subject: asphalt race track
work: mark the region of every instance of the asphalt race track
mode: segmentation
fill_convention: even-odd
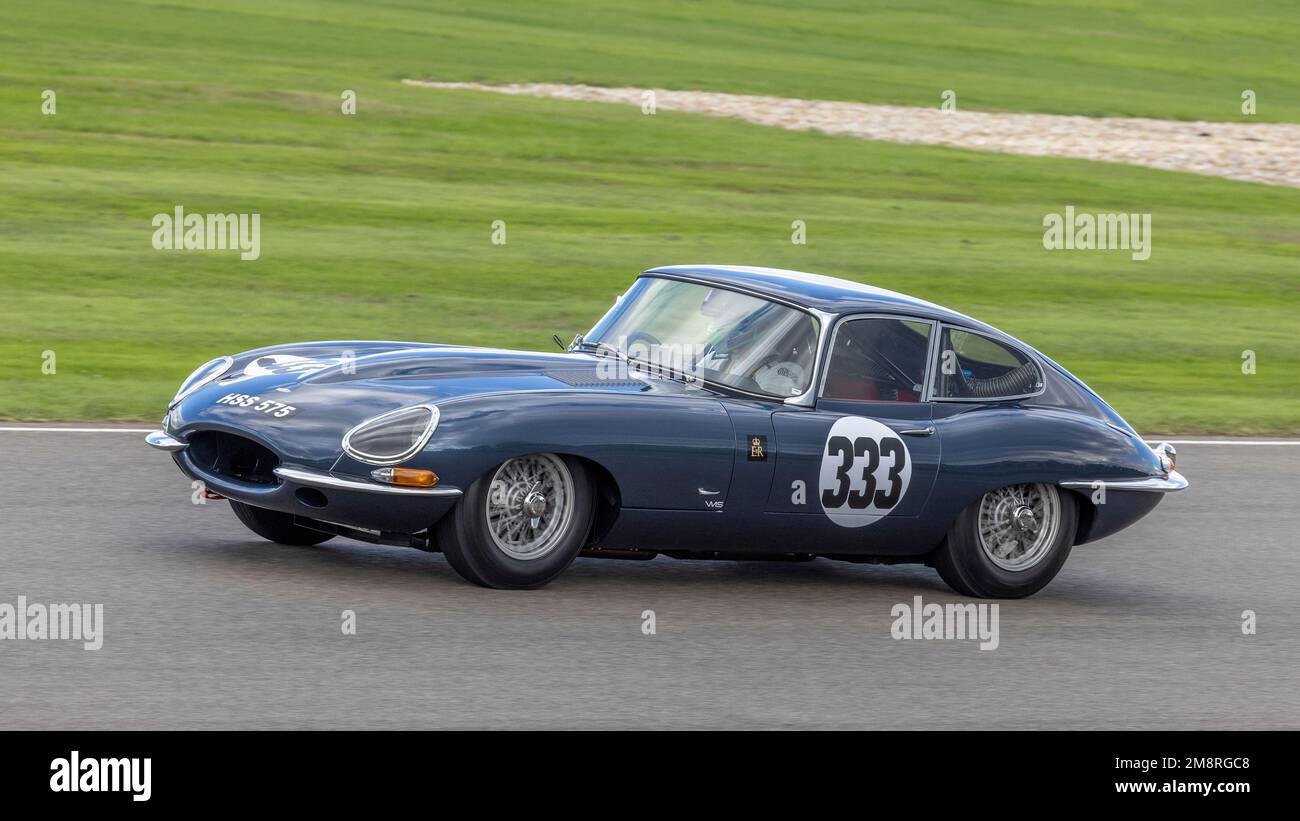
[[[223,501],[194,506],[188,480],[134,433],[0,433],[0,601],[103,603],[104,647],[90,652],[74,641],[0,640],[0,729],[387,728],[1300,728],[1300,511],[1300,446],[1183,445],[1178,466],[1193,484],[1127,532],[1076,550],[1057,579],[1035,598],[1000,603],[998,648],[982,652],[977,641],[899,641],[891,638],[891,608],[897,603],[958,601],[931,570],[918,566],[860,566],[821,560],[806,564],[580,560],[550,588],[528,593],[485,591],[462,582],[440,556],[337,539],[314,549],[273,546],[246,532]],[[340,627],[342,610],[356,611],[357,635],[344,636]],[[1242,635],[1242,611],[1257,613],[1258,634]],[[656,635],[641,632],[644,610],[655,611]]]

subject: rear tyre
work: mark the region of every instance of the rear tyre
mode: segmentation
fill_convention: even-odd
[[[291,515],[284,513],[256,507],[233,500],[228,500],[233,511],[237,517],[249,530],[270,541],[291,546],[310,546],[319,544],[333,538],[333,534],[326,533],[303,527],[294,523]]]
[[[550,454],[533,454],[511,459],[472,482],[454,508],[435,527],[437,541],[452,567],[466,580],[485,587],[504,589],[530,589],[546,585],[570,565],[588,538],[594,513],[594,495],[591,476],[578,459]]]
[[[1037,592],[1055,577],[1067,559],[1075,536],[1078,512],[1074,497],[1049,484],[1021,484],[990,491],[960,514],[950,528],[944,543],[937,550],[933,563],[945,582],[962,595],[984,598],[1021,598]]]

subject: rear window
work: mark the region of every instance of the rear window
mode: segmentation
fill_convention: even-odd
[[[991,400],[1023,397],[1041,392],[1044,386],[1042,373],[1038,365],[1025,353],[984,335],[945,326],[939,347],[935,399],[948,399]]]

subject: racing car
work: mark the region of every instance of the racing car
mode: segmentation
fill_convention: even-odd
[[[148,444],[165,452],[212,497],[227,499],[239,520],[258,536],[285,545],[316,545],[336,536],[440,552],[466,580],[492,588],[527,589],[550,583],[579,556],[631,559],[772,559],[927,564],[963,596],[1013,598],[1036,593],[1060,571],[1072,548],[1113,534],[1148,514],[1166,494],[1187,487],[1170,444],[1149,445],[1090,388],[1042,353],[993,327],[936,304],[857,282],[801,272],[726,265],[685,265],[644,270],[593,327],[562,349],[547,353],[410,342],[339,341],[284,344],[214,358],[185,378]]]

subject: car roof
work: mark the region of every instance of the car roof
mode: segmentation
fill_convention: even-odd
[[[960,313],[912,296],[848,280],[811,273],[773,268],[727,265],[702,264],[663,266],[645,270],[641,276],[660,275],[690,279],[719,286],[745,290],[835,315],[876,312],[905,314],[951,322],[1004,335],[987,325]]]

